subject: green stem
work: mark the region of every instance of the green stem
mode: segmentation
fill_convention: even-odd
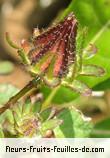
[[[12,106],[14,106],[14,104],[28,92],[34,88],[35,86],[36,88],[36,86],[40,80],[40,77],[38,76],[31,81],[20,91],[14,96],[10,98],[10,100],[1,108],[0,109],[0,114],[1,114],[11,107]]]
[[[6,32],[6,40],[10,46],[14,48],[15,49],[20,49],[19,45],[18,47],[17,45],[18,44],[16,44],[12,41],[8,32]]]
[[[57,92],[60,87],[61,86],[58,86],[54,88],[47,99],[46,99],[42,105],[42,107],[41,112],[47,108],[51,106],[51,102]]]

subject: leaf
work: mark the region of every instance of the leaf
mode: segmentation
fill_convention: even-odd
[[[97,138],[97,137],[100,138],[109,138],[110,136],[110,118],[108,118],[104,120],[99,122],[96,124],[95,125],[91,134],[91,136]]]
[[[46,121],[49,117],[51,112],[51,110],[52,109],[48,108],[47,109],[41,112],[40,115],[42,119],[42,121]]]
[[[6,103],[9,99],[10,98],[15,95],[18,91],[18,89],[10,84],[0,84],[0,103],[1,105]]]
[[[65,86],[60,86],[60,87],[56,93],[52,100],[52,103],[57,104],[63,104],[63,103],[72,101],[75,97],[76,99],[77,94],[73,93],[73,91],[68,88],[64,87]],[[50,96],[53,89],[50,89],[46,86],[42,86],[41,89],[42,94],[43,92],[44,100],[49,97],[49,94]]]
[[[90,118],[87,118],[83,116],[80,112],[72,107],[71,108],[65,109],[60,113],[58,114],[57,118],[63,120],[63,123],[58,127],[57,127],[54,129],[55,135],[57,138],[70,138],[85,137],[89,137],[90,134],[92,129],[92,125],[90,121]]]
[[[93,87],[93,90],[98,91],[105,90],[109,90],[110,88],[110,79],[108,79],[104,81],[97,85]]]
[[[58,119],[50,119],[52,120],[48,120],[43,123],[42,124],[40,128],[40,132],[42,136],[45,136],[47,130],[52,130],[58,126],[62,123],[62,120]]]
[[[13,72],[14,68],[14,66],[11,62],[7,61],[0,61],[0,75],[4,75],[9,74],[12,72]]]
[[[66,87],[62,86],[61,86],[55,95],[52,101],[53,101],[54,104],[60,104],[67,103],[75,99],[75,98],[79,95],[75,93],[70,89]]]
[[[29,115],[27,114],[31,113],[32,104],[30,100],[31,99],[27,99],[25,102],[24,106],[23,104],[23,110],[22,108],[23,115]]]

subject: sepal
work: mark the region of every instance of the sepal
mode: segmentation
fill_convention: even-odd
[[[82,67],[82,71],[81,69],[80,75],[84,75],[91,76],[100,77],[104,75],[105,73],[104,69],[102,67],[94,65],[90,64],[92,65],[89,64],[87,65],[83,65]]]
[[[90,96],[92,94],[92,90],[84,83],[78,80],[73,80],[73,82],[69,83],[66,81],[64,81],[63,80],[62,85],[71,89],[76,92],[80,93],[85,96]]]

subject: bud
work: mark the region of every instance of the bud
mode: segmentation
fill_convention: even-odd
[[[31,66],[30,71],[34,72],[32,73],[43,75],[46,81],[50,83],[56,81],[56,78],[61,78],[65,76],[68,72],[69,66],[70,65],[74,62],[75,58],[75,45],[77,30],[77,21],[74,15],[72,14],[69,15],[69,16],[64,19],[64,21],[62,21],[58,24],[57,25],[50,28],[46,31],[45,31],[40,35],[34,37],[36,38],[33,38],[33,45],[34,45],[33,49],[30,50],[28,54],[28,57],[31,63]]]
[[[14,48],[17,49],[19,54],[22,59],[23,63],[28,66],[27,67],[28,71],[33,75],[33,77],[39,76],[44,83],[50,87],[55,87],[59,85],[60,84],[64,85],[82,94],[87,96],[91,94],[91,90],[83,83],[75,79],[80,75],[101,76],[104,74],[104,70],[100,67],[92,65],[83,65],[84,61],[84,59],[92,57],[97,51],[97,47],[96,49],[95,45],[91,44],[84,50],[84,40],[87,30],[87,28],[83,29],[83,31],[77,35],[78,23],[73,13],[71,13],[62,21],[46,30],[47,31],[39,31],[39,29],[38,28],[34,29],[33,37],[29,40],[22,40],[21,42],[21,46],[19,47],[14,43],[11,41],[8,34],[6,35],[8,43]],[[77,44],[76,42],[77,39]]]
[[[54,82],[59,79],[66,76],[69,70],[69,66],[74,63],[76,55],[76,45],[77,25],[78,23],[73,13],[70,13],[64,20],[60,22],[56,25],[51,27],[45,31],[39,32],[38,28],[34,29],[33,37],[29,40],[22,40],[21,43],[21,47],[19,47],[11,41],[8,34],[7,35],[7,40],[10,45],[14,48],[18,49],[18,52],[24,64],[28,65],[28,69],[31,73],[36,75],[43,76],[44,80],[46,83],[54,86]],[[55,85],[56,87],[56,82]]]

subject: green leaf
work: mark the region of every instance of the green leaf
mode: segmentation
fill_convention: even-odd
[[[39,113],[41,109],[42,103],[40,101],[36,101],[33,106],[32,111],[35,113]]]
[[[27,99],[24,104],[23,106],[23,110],[21,111],[23,111],[23,115],[29,115],[27,114],[31,113],[32,104],[30,99]]]
[[[89,118],[84,117],[80,112],[72,107],[72,108],[65,109],[59,114],[58,114],[57,118],[63,120],[63,123],[58,127],[57,127],[54,129],[55,135],[57,138],[69,138],[84,137],[89,137],[90,134],[92,129],[92,125]]]
[[[10,73],[14,70],[14,66],[11,62],[7,61],[1,61],[0,64],[0,75],[5,75]]]
[[[18,91],[18,89],[10,84],[0,84],[0,105],[5,104],[9,99],[10,98],[15,95]]]
[[[47,108],[47,109],[41,112],[40,115],[42,119],[42,121],[46,121],[49,117],[51,112],[51,108]]]
[[[54,97],[53,98],[52,103],[56,104],[60,104],[67,103],[75,99],[77,97],[75,96],[79,96],[78,95],[68,88],[63,86],[62,85],[56,93]]]
[[[109,90],[110,88],[110,79],[108,79],[104,81],[97,85],[93,87],[93,90],[97,91],[104,90]]]
[[[62,120],[56,119],[50,119],[52,120],[48,120],[43,123],[42,124],[40,128],[40,132],[42,136],[45,136],[46,131],[48,130],[52,130],[62,123]]]
[[[94,137],[98,138],[96,137],[101,138],[110,138],[110,118],[108,118],[104,120],[99,122],[96,124],[95,125],[91,134],[92,137]]]
[[[65,86],[60,86],[60,87],[56,93],[52,100],[52,103],[57,104],[61,104],[69,102],[76,98],[77,94],[76,93],[72,93],[74,92],[68,88],[64,87]],[[51,89],[46,86],[44,88],[44,85],[41,89],[42,94],[43,92],[44,100],[49,97],[49,94],[50,96],[53,89]]]

